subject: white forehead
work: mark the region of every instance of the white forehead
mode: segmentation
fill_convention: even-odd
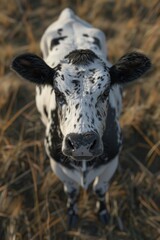
[[[59,70],[57,71],[57,75],[55,81],[55,86],[62,92],[66,95],[83,95],[92,95],[92,93],[96,94],[97,95],[104,91],[110,84],[110,76],[108,70],[106,66],[101,60],[97,59],[94,62],[87,65],[75,65],[66,61],[61,64]]]

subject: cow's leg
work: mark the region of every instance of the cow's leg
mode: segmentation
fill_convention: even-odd
[[[66,193],[68,198],[67,203],[67,210],[68,224],[69,228],[75,228],[77,224],[78,220],[77,203],[77,201],[79,193],[79,188],[78,184],[74,182],[71,180],[72,181],[67,180],[64,184],[64,189]]]
[[[105,168],[103,173],[95,179],[93,186],[93,189],[97,197],[97,208],[100,219],[102,223],[107,224],[109,220],[109,215],[106,207],[105,196],[105,195],[107,191],[109,186],[109,182],[115,171],[117,167],[118,163],[118,156],[117,156],[107,164]]]
[[[64,186],[64,190],[67,195],[67,210],[68,224],[69,228],[75,228],[77,224],[78,220],[77,206],[77,202],[79,191],[79,185],[73,180],[66,175],[63,171],[61,165],[57,164],[55,161],[51,160],[51,165],[52,169],[59,179],[63,182]]]

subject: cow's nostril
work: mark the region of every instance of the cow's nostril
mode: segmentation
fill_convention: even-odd
[[[99,135],[93,132],[88,132],[86,133],[71,133],[66,136],[64,142],[63,148],[62,150],[64,155],[68,156],[74,159],[90,159],[96,156],[100,155],[101,151],[100,144]]]
[[[66,141],[66,144],[69,149],[74,150],[74,145],[71,139],[68,137]]]
[[[97,140],[95,139],[91,145],[90,148],[90,150],[94,150],[97,144]]]

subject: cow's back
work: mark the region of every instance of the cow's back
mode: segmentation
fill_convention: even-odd
[[[92,27],[92,26],[75,15],[72,10],[67,8],[63,10],[57,21],[51,24],[46,30],[42,37],[40,46],[45,60],[52,67],[58,64],[60,60],[61,60],[70,52],[76,49],[89,49],[93,51],[104,60],[106,59],[106,48],[105,43],[106,41],[104,33],[98,29]]]

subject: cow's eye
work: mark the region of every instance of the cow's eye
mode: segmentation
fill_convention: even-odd
[[[59,91],[56,90],[55,92],[57,100],[57,102],[61,105],[66,104],[66,100],[64,94]]]
[[[107,89],[103,92],[102,96],[107,98],[109,94],[109,89]]]
[[[109,95],[109,89],[107,89],[100,95],[99,99],[103,101],[107,100],[107,99]]]

